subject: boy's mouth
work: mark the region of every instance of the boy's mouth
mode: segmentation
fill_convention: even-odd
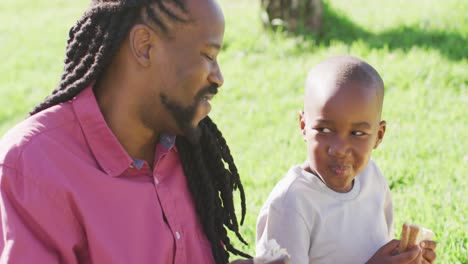
[[[332,172],[336,175],[340,176],[344,176],[348,174],[351,170],[351,166],[347,165],[332,165],[329,167]]]

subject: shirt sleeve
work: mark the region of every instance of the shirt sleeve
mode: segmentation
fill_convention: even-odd
[[[0,230],[0,263],[13,263],[17,264],[36,263],[77,263],[75,255],[73,251],[72,241],[76,239],[77,233],[76,226],[69,224],[77,220],[71,219],[71,215],[57,206],[58,202],[53,199],[54,198],[58,200],[62,197],[54,197],[53,193],[43,189],[33,184],[29,178],[22,177],[16,170],[0,165],[0,217],[1,221]]]
[[[297,211],[294,205],[284,205],[278,208],[272,205],[262,209],[257,221],[256,255],[260,256],[265,253],[265,246],[270,239],[275,239],[281,247],[286,248],[291,257],[291,263],[309,263],[310,232],[302,216]]]

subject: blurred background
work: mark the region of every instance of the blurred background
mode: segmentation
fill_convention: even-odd
[[[306,149],[299,132],[298,113],[302,109],[304,81],[308,70],[315,64],[329,56],[340,54],[351,54],[366,60],[378,70],[386,84],[383,118],[387,121],[387,131],[383,143],[372,155],[391,185],[394,201],[396,238],[404,221],[419,224],[434,230],[438,244],[438,263],[468,263],[468,91],[468,0],[416,0],[412,1],[356,0],[319,0],[320,12],[307,2],[297,7],[286,1],[284,6],[274,6],[274,0],[221,0],[221,4],[226,17],[225,43],[219,59],[226,83],[216,98],[211,116],[223,131],[242,177],[247,197],[247,218],[241,232],[250,245],[235,244],[246,251],[254,255],[255,224],[258,211],[274,185],[287,171],[289,167],[306,159]],[[0,136],[17,123],[56,86],[61,75],[68,30],[79,18],[88,4],[89,0],[1,0],[0,6]]]

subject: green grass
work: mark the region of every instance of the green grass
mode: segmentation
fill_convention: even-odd
[[[280,32],[265,32],[260,25],[258,0],[223,0],[222,4],[227,22],[224,49],[219,58],[226,82],[214,103],[212,115],[222,130],[229,143],[242,177],[248,200],[246,221],[241,230],[250,246],[236,245],[253,254],[254,250],[256,215],[276,181],[280,179],[291,165],[301,162],[306,158],[305,146],[300,136],[297,119],[301,107],[304,79],[308,70],[316,63],[331,55],[349,53],[365,59],[380,72],[386,84],[386,96],[384,104],[384,118],[388,124],[386,137],[373,156],[390,182],[394,200],[396,231],[405,220],[434,229],[438,243],[438,263],[468,263],[468,192],[468,161],[463,158],[468,156],[468,15],[468,1],[461,0],[373,1],[326,0],[324,28],[320,39],[305,35],[288,36]],[[0,134],[22,119],[32,107],[43,99],[57,83],[61,73],[68,28],[78,19],[88,1],[46,0],[31,1],[21,0],[3,0],[0,4],[0,106]]]

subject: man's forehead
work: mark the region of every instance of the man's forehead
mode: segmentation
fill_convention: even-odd
[[[224,21],[224,16],[220,7],[215,0],[188,0],[191,2],[187,5],[190,18],[190,22],[186,29],[192,31],[189,35],[195,34],[194,41],[201,40],[205,46],[213,49],[220,50],[223,42],[225,22]]]
[[[180,45],[199,45],[200,42],[212,42],[220,47],[224,33],[224,23],[221,31],[213,28],[217,23],[213,19],[207,22],[204,16],[213,17],[210,13],[208,8],[205,16],[198,4],[202,4],[202,6],[209,6],[207,0],[186,0],[181,3],[174,1],[165,1],[163,0],[141,9],[141,22],[149,27],[158,35],[163,39],[171,42],[175,40],[181,41],[186,43]]]
[[[220,23],[224,24],[224,15],[219,5],[216,0],[187,0],[187,7],[189,15],[192,21],[196,23]]]
[[[157,4],[152,4],[151,8],[155,13],[167,27],[169,32],[171,31],[178,30],[185,28],[190,28],[197,27],[208,30],[217,26],[224,32],[224,16],[220,7],[216,0],[184,0],[184,8],[181,8],[181,6],[173,1],[163,1]],[[146,22],[153,21],[143,9],[142,12],[142,16]]]

